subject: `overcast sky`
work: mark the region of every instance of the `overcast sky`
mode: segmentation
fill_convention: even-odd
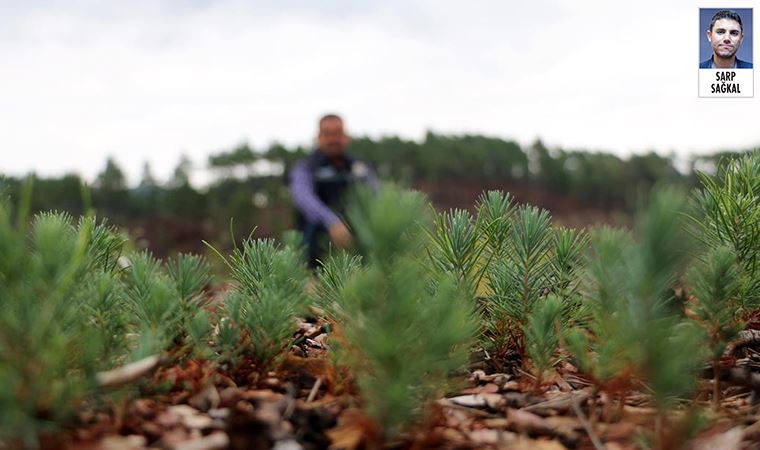
[[[350,132],[356,135],[395,135],[420,140],[427,129],[443,133],[486,133],[528,144],[539,136],[550,146],[611,151],[622,155],[654,149],[663,153],[704,153],[720,149],[760,145],[760,95],[752,99],[697,99],[698,7],[716,4],[691,0],[630,2],[547,0],[528,2],[482,1],[260,1],[26,1],[0,0],[0,172],[17,175],[33,170],[46,176],[75,170],[91,180],[111,154],[136,183],[144,161],[150,161],[157,177],[166,178],[183,152],[202,168],[210,155],[245,141],[262,148],[275,140],[290,145],[312,143],[318,115],[331,110],[344,114]],[[753,1],[732,1],[731,7],[753,7]]]

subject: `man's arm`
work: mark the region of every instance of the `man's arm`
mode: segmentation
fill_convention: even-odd
[[[347,247],[351,244],[352,238],[349,230],[337,215],[326,205],[318,198],[314,190],[314,186],[312,177],[305,164],[298,164],[293,169],[290,176],[290,189],[295,207],[302,213],[308,222],[320,224],[326,228],[332,242],[339,247]]]

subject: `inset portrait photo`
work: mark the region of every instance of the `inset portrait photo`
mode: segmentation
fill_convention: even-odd
[[[751,8],[700,8],[700,54],[699,69],[753,69],[753,50],[752,21],[753,17]]]

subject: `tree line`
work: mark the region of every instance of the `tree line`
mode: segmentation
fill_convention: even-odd
[[[90,207],[116,224],[128,228],[139,236],[145,234],[150,246],[159,254],[176,249],[176,235],[186,233],[192,251],[200,238],[228,244],[232,236],[245,237],[255,228],[258,235],[274,235],[291,226],[293,216],[286,181],[288,171],[296,161],[312,150],[302,146],[289,148],[275,142],[266,149],[256,149],[245,143],[209,156],[204,165],[213,177],[208,186],[194,186],[190,179],[194,163],[183,156],[169,180],[158,183],[146,161],[138,186],[128,186],[124,172],[113,158],[109,158],[95,180],[88,184],[78,174],[68,174],[58,177],[35,177],[30,203],[30,211],[58,210],[77,215]],[[609,152],[549,148],[539,140],[526,147],[505,139],[481,135],[447,135],[429,132],[421,142],[393,136],[379,138],[359,137],[352,141],[350,151],[373,165],[382,179],[395,181],[403,186],[428,188],[442,185],[452,191],[461,185],[505,188],[540,193],[529,200],[542,204],[541,197],[553,196],[568,199],[584,207],[630,211],[636,206],[636,199],[660,181],[690,187],[696,185],[696,170],[711,171],[722,157],[736,157],[747,150],[726,151],[679,160],[673,154],[663,155],[652,151],[623,158]],[[4,177],[4,190],[13,198],[18,198],[25,177]],[[464,206],[442,200],[438,206]]]

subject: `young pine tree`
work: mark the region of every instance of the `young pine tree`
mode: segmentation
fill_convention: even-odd
[[[473,303],[488,321],[489,316],[487,305],[482,302],[486,289],[482,281],[484,277],[494,266],[507,257],[509,241],[509,234],[514,209],[511,196],[498,191],[488,191],[480,196],[477,203],[477,215],[474,220],[467,211],[458,210],[437,214],[428,251],[434,272],[452,275],[464,285]],[[487,350],[507,348],[508,334],[495,331],[497,323],[490,329],[484,326],[479,334],[482,344]]]
[[[216,353],[221,361],[236,365],[244,358],[250,358],[257,372],[261,373],[273,367],[292,344],[292,335],[296,328],[294,318],[305,312],[307,299],[306,295],[307,269],[300,250],[292,247],[283,247],[268,239],[248,239],[228,257],[224,259],[232,274],[234,288],[225,299],[223,318],[219,324],[219,333],[214,343]]]
[[[203,316],[203,290],[212,280],[210,266],[206,260],[199,256],[181,254],[172,259],[165,265],[146,251],[131,255],[128,259],[130,265],[124,271],[124,280],[128,310],[132,313],[134,326],[139,336],[134,353],[135,359],[166,351],[177,357],[184,357],[194,350],[203,351],[196,345],[205,346],[204,338],[194,342],[190,327],[195,325],[196,329],[200,324],[198,318]]]
[[[713,401],[716,408],[720,400],[719,361],[726,343],[737,336],[760,305],[760,211],[760,151],[755,151],[735,160],[724,159],[720,161],[715,175],[699,174],[702,186],[694,195],[695,212],[692,216],[692,230],[708,250],[703,257],[704,263],[694,268],[690,273],[693,286],[693,294],[697,301],[694,311],[710,337],[714,377]]]
[[[322,262],[317,271],[318,285],[316,293],[316,304],[326,312],[328,320],[335,323],[342,314],[341,307],[341,301],[343,290],[348,279],[354,274],[361,269],[362,258],[360,256],[351,254],[347,252],[339,252],[330,255]]]
[[[453,275],[471,294],[471,298],[475,297],[479,282],[482,275],[483,262],[479,260],[487,242],[479,238],[479,227],[468,212],[463,210],[454,210],[447,212],[436,214],[435,227],[430,237],[433,244],[428,251],[431,260],[437,270]]]
[[[123,291],[115,264],[123,243],[123,238],[88,215],[76,223],[67,214],[47,213],[38,215],[29,225],[21,207],[14,226],[12,209],[4,199],[0,204],[0,381],[0,440],[12,447],[35,447],[39,433],[52,432],[62,425],[74,421],[76,408],[98,391],[94,373],[121,361],[128,350],[123,337],[129,319],[122,313]]]
[[[730,248],[736,257],[740,276],[738,297],[741,305],[741,313],[746,314],[760,306],[760,225],[760,154],[760,150],[756,150],[736,160],[724,159],[720,161],[715,175],[699,173],[702,187],[695,192],[694,198],[697,212],[692,216],[695,227],[695,234],[710,250],[725,246]]]
[[[552,279],[554,283],[551,290],[560,300],[563,310],[562,318],[566,320],[581,321],[585,320],[588,312],[583,306],[580,290],[581,274],[584,268],[585,257],[589,242],[588,234],[583,230],[579,230],[563,228],[553,229],[554,247],[552,261]]]
[[[395,437],[426,415],[428,404],[446,390],[448,373],[462,367],[467,361],[469,347],[475,331],[473,307],[465,292],[451,275],[432,276],[422,255],[426,253],[426,204],[421,194],[384,186],[377,195],[364,191],[349,209],[348,216],[364,258],[365,266],[351,274],[340,291],[338,310],[345,340],[338,348],[353,368],[367,414],[373,419],[386,438]]]
[[[508,244],[512,222],[512,217],[515,209],[513,199],[510,194],[499,191],[488,191],[480,196],[477,203],[477,221],[480,233],[486,240],[484,271],[488,271],[488,267],[495,262],[507,258]]]
[[[708,254],[704,263],[698,266],[692,267],[689,273],[689,278],[692,288],[692,293],[696,301],[693,311],[700,323],[706,330],[709,341],[713,372],[713,405],[717,408],[720,402],[720,359],[727,343],[734,339],[745,324],[741,319],[741,304],[739,300],[739,295],[741,287],[739,273],[736,262],[736,257],[728,247],[719,247]]]
[[[527,351],[530,361],[530,365],[535,377],[535,389],[539,389],[547,372],[554,367],[558,360],[556,353],[563,327],[562,321],[563,315],[563,305],[562,300],[552,293],[549,297],[540,302],[530,314],[525,332]]]
[[[492,341],[491,350],[497,360],[503,358],[510,349],[516,349],[520,356],[525,356],[525,329],[532,311],[545,297],[551,285],[552,265],[552,235],[550,225],[550,217],[547,211],[528,206],[521,206],[516,212],[509,228],[506,258],[495,262],[489,269],[487,276],[489,292],[485,302],[485,326],[487,335]]]
[[[637,227],[638,243],[621,232],[605,230],[595,235],[593,242],[595,254],[590,263],[586,282],[592,309],[592,318],[587,332],[573,332],[568,338],[568,347],[574,353],[581,368],[602,383],[601,389],[611,388],[610,380],[617,377],[619,385],[626,385],[624,377],[630,376],[647,384],[652,390],[654,401],[664,422],[668,410],[674,407],[680,398],[691,392],[696,378],[696,371],[703,357],[700,351],[703,335],[694,322],[685,319],[673,295],[673,288],[682,276],[690,249],[683,224],[684,197],[672,190],[660,190],[653,192],[648,207],[638,215]],[[655,441],[663,442],[659,434]]]
[[[625,257],[632,252],[634,242],[630,234],[623,230],[604,227],[591,232],[590,238],[593,251],[587,253],[587,263],[582,282],[583,306],[588,311],[589,319],[580,327],[572,327],[567,330],[566,345],[580,371],[590,377],[595,390],[602,390],[614,395],[631,387],[632,366],[624,356],[628,344],[621,338],[627,325],[619,310],[624,308],[622,302],[627,286],[619,281],[627,279],[628,275]],[[595,399],[590,403],[595,406]]]

